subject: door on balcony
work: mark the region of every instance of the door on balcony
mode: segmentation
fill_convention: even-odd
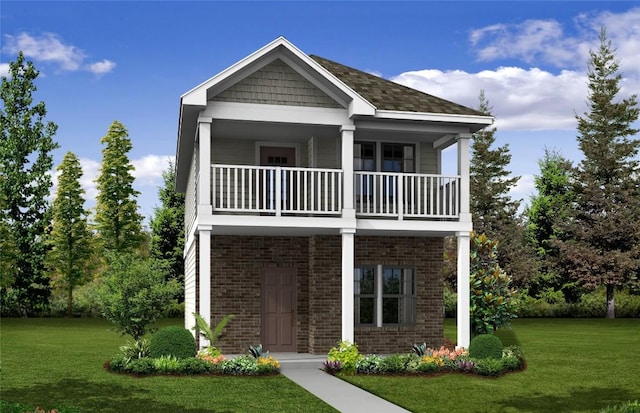
[[[296,268],[263,268],[262,273],[262,327],[261,331],[263,348],[273,352],[297,352],[296,316]]]
[[[273,170],[266,170],[262,178],[262,188],[264,188],[266,196],[262,200],[263,204],[262,209],[276,210],[276,202],[280,199],[281,204],[279,205],[280,209],[287,209],[287,195],[289,194],[290,176],[286,171],[281,171],[281,175],[277,176]],[[294,167],[296,164],[294,147],[260,146],[260,166]],[[279,178],[281,187],[279,196],[275,193],[276,189],[276,182]]]

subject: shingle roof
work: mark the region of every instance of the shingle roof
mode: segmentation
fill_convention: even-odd
[[[487,116],[478,111],[416,90],[382,78],[332,61],[315,55],[310,55],[310,57],[380,110],[464,115],[472,115]]]

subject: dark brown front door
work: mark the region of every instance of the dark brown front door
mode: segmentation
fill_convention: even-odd
[[[264,349],[274,352],[297,352],[296,317],[296,268],[264,268],[262,274],[262,343]]]

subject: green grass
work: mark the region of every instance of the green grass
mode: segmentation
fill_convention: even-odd
[[[161,376],[137,378],[109,373],[103,369],[103,363],[116,354],[126,339],[110,329],[112,324],[100,319],[1,319],[0,324],[0,398],[4,401],[45,408],[62,407],[74,407],[83,412],[188,412],[330,412],[335,410],[283,376],[259,377],[179,377]],[[164,320],[162,325],[181,324],[181,320]]]
[[[640,319],[520,319],[513,322],[513,329],[497,331],[505,345],[521,344],[527,365],[526,371],[508,374],[499,378],[486,378],[456,374],[428,377],[350,376],[346,380],[405,408],[413,412],[528,412],[535,413],[558,412],[597,412],[608,406],[640,398]],[[444,333],[450,338],[455,339],[455,326],[451,320],[447,320]]]

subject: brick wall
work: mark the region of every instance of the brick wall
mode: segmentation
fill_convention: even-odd
[[[211,311],[213,324],[226,314],[234,314],[235,318],[229,323],[218,346],[225,354],[245,353],[249,346],[261,343],[261,269],[268,267],[295,267],[297,271],[297,321],[298,351],[319,354],[326,353],[341,337],[341,236],[283,237],[214,236],[212,238],[212,296]],[[440,346],[443,340],[442,238],[356,236],[355,245],[356,265],[394,265],[415,267],[417,288],[415,326],[355,327],[355,340],[363,353],[409,352],[412,344],[426,342],[432,346]]]
[[[250,345],[261,344],[261,288],[262,268],[271,267],[295,267],[297,271],[298,296],[297,319],[298,352],[308,352],[308,237],[263,237],[219,236],[213,235],[212,239],[211,254],[211,307],[212,323],[217,323],[224,315],[231,314],[236,315],[227,326],[221,339],[216,345],[226,354],[245,353]]]
[[[393,265],[414,267],[416,271],[416,324],[412,326],[384,326],[379,328],[370,326],[356,326],[354,334],[356,343],[362,353],[386,353],[409,352],[413,344],[426,342],[431,346],[440,346],[443,342],[443,291],[442,264],[443,242],[442,238],[398,237],[380,237],[356,236],[355,249],[355,257],[356,265]]]

